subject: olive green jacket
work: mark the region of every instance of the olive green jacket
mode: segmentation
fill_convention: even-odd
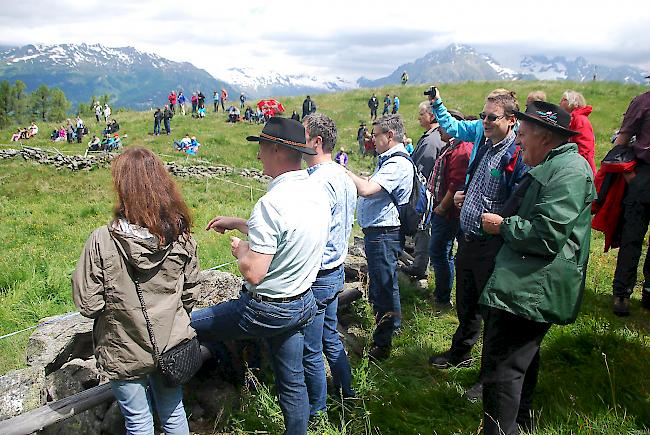
[[[190,324],[189,314],[196,301],[200,287],[198,280],[199,270],[196,242],[190,237],[184,241],[182,237],[167,246],[158,247],[158,239],[154,237],[143,238],[138,236],[138,228],[149,234],[146,230],[134,226],[136,233],[123,232],[116,223],[112,222],[95,230],[87,241],[72,278],[73,299],[81,314],[94,319],[93,340],[97,366],[110,379],[135,379],[153,371],[155,367],[151,343],[134,283],[126,266],[127,261],[139,278],[141,288],[158,347],[161,353],[196,335]]]
[[[500,227],[500,231],[504,244],[495,259],[495,268],[480,298],[480,304],[509,312],[533,321],[550,323],[567,324],[573,322],[577,316],[583,295],[590,244],[591,216],[590,212],[595,193],[592,172],[586,160],[578,154],[577,144],[569,143],[558,146],[549,152],[544,162],[531,169],[527,176],[532,177],[531,183],[523,196],[521,205],[516,216],[505,218]]]

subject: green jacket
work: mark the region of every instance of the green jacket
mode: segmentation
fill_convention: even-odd
[[[550,151],[544,162],[531,169],[528,174],[532,179],[516,216],[505,218],[499,229],[505,243],[495,258],[495,268],[480,298],[480,304],[507,311],[530,320],[548,323],[567,324],[573,322],[577,316],[583,295],[590,243],[591,203],[595,195],[592,172],[586,160],[578,154],[577,144],[569,143],[558,146]]]

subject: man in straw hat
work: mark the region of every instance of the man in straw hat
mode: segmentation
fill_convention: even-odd
[[[532,167],[501,214],[487,213],[482,214],[482,227],[486,233],[501,236],[503,244],[495,259],[495,267],[479,299],[483,310],[484,328],[482,359],[484,425],[486,434],[519,434],[520,426],[531,432],[532,424],[530,412],[532,395],[538,375],[540,344],[552,324],[568,324],[575,321],[583,295],[590,242],[591,204],[595,195],[592,172],[588,162],[579,155],[577,145],[566,140],[576,133],[568,129],[571,115],[554,104],[534,101],[528,105],[525,113],[515,111],[515,117],[521,121],[518,137],[522,144],[524,162]]]
[[[192,314],[192,326],[196,329],[199,339],[213,351],[222,340],[264,338],[270,347],[280,405],[284,416],[285,434],[298,435],[306,434],[309,415],[309,404],[302,362],[304,341],[303,328],[314,318],[317,308],[311,287],[319,271],[327,239],[331,216],[329,199],[323,187],[311,179],[306,170],[301,170],[302,154],[315,155],[314,147],[307,147],[304,128],[298,121],[273,116],[265,125],[260,136],[249,136],[246,140],[259,142],[258,159],[262,162],[265,174],[273,178],[266,193],[255,205],[248,221],[240,218],[217,216],[208,223],[206,230],[213,229],[220,233],[235,229],[249,236],[247,242],[231,236],[231,249],[245,282],[239,298],[197,311]]]

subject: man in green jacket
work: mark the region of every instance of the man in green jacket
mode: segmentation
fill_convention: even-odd
[[[503,215],[488,213],[482,214],[482,225],[485,233],[501,235],[504,243],[495,260],[495,268],[480,298],[485,326],[482,351],[484,424],[486,434],[519,434],[519,425],[530,431],[532,423],[530,415],[531,400],[538,374],[540,344],[552,324],[571,324],[577,316],[583,295],[590,242],[590,207],[595,195],[592,170],[586,160],[578,154],[577,145],[566,141],[574,132],[568,129],[571,116],[558,106],[544,102],[531,102],[524,113],[515,111],[515,115],[521,122],[518,137],[524,149],[523,159],[526,164],[533,167],[524,178]]]

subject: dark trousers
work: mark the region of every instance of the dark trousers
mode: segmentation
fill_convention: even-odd
[[[370,231],[364,230],[364,243],[368,266],[369,286],[369,300],[372,306],[376,325],[373,334],[373,344],[379,347],[391,347],[393,334],[401,325],[401,306],[397,272],[397,258],[403,247],[403,241],[398,228],[392,231]]]
[[[171,133],[170,119],[169,118],[163,118],[164,126],[167,136],[168,135]]]
[[[536,385],[539,371],[539,351],[541,343],[551,324],[535,322],[498,309],[489,308],[484,311],[484,332],[482,358],[483,401],[484,415],[484,434],[489,435],[519,435],[519,425],[529,430],[533,427],[530,412],[532,403],[532,395]]]
[[[218,107],[219,105],[218,101],[215,101],[213,102],[214,112],[218,112]]]
[[[371,119],[376,119],[377,117],[377,108],[371,108],[370,111],[370,115]]]
[[[452,339],[451,354],[454,359],[460,359],[468,355],[480,336],[481,316],[478,306],[478,301],[481,293],[494,268],[494,259],[502,244],[502,240],[499,236],[485,239],[469,239],[461,234],[456,259],[456,308],[459,324]]]
[[[632,183],[640,181],[635,178],[630,185],[630,191],[624,200],[623,223],[623,230],[621,234],[621,244],[616,261],[616,268],[613,286],[614,296],[630,297],[636,283],[636,274],[643,247],[643,243],[650,219],[650,203],[643,200],[646,198],[640,198],[632,188]],[[643,275],[646,281],[650,281],[650,257],[647,252],[643,266]],[[650,286],[644,284],[644,289]]]
[[[457,236],[459,228],[459,219],[455,218],[449,219],[445,216],[440,216],[434,213],[431,219],[431,235],[429,243],[429,252],[431,264],[434,271],[435,279],[435,288],[434,295],[436,303],[443,304],[449,303],[454,279],[454,266],[455,262],[453,254],[453,240]]]

